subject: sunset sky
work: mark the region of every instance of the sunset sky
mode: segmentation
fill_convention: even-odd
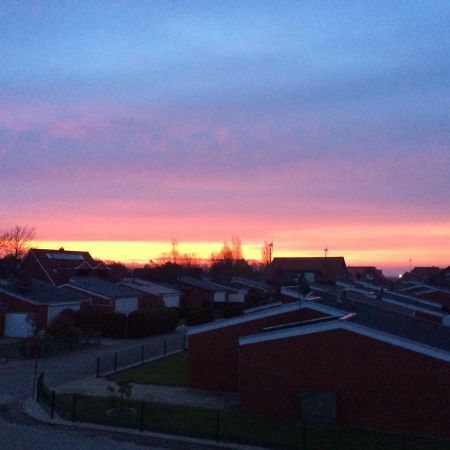
[[[245,257],[259,258],[263,240],[274,240],[275,256],[321,256],[326,245],[330,256],[345,256],[347,264],[375,264],[390,274],[406,270],[410,265],[450,265],[450,3],[446,1],[301,1],[297,0],[113,1],[14,1],[0,1],[0,229],[16,224],[36,226],[38,245],[88,250],[99,258],[144,262],[168,250],[173,237],[180,241],[180,249],[205,257],[219,249],[222,241],[236,234],[243,240]]]

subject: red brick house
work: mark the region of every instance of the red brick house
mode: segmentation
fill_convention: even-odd
[[[239,379],[240,405],[242,412],[294,418],[314,422],[334,422],[346,426],[408,432],[429,435],[450,437],[448,422],[450,415],[450,330],[439,325],[370,307],[357,307],[358,311],[343,318],[276,329],[239,338]]]
[[[180,308],[180,300],[182,293],[181,291],[166,285],[137,278],[126,278],[119,282],[119,284],[128,288],[136,290],[139,294],[141,296],[139,300],[139,309],[148,309],[153,307],[162,306],[173,308]]]
[[[334,283],[338,281],[344,281],[348,280],[347,266],[343,257],[278,257],[273,259],[267,270],[265,277],[266,281],[275,284],[283,285],[295,283],[299,276],[303,276],[308,282],[313,282]]]
[[[81,277],[70,278],[67,283],[62,286],[68,289],[91,298],[91,302],[88,308],[93,309],[118,312],[126,314],[135,311],[139,308],[139,301],[142,296],[138,291],[120,285],[114,284],[100,278],[94,277]]]
[[[36,325],[37,331],[45,330],[50,323],[58,316],[60,312],[66,309],[78,310],[85,304],[89,303],[89,298],[75,293],[69,290],[56,287],[42,281],[33,279],[26,284],[24,284],[19,281],[0,285],[0,300],[7,309],[6,314],[11,313],[34,313],[36,320]]]
[[[292,322],[321,319],[330,315],[340,316],[343,312],[327,306],[312,302],[302,304],[300,310],[298,302],[269,308],[259,309],[253,312],[248,312],[240,316],[191,328],[188,332],[188,386],[192,388],[236,392],[239,386],[238,379],[238,343],[239,337],[258,332],[270,327]]]
[[[20,276],[25,274],[31,278],[37,279],[56,286],[66,283],[71,276],[92,275],[103,277],[107,276],[108,270],[103,262],[94,260],[88,252],[76,251],[67,251],[62,248],[58,250],[46,249],[30,249],[18,267],[16,275]]]
[[[179,282],[181,283],[184,292],[182,300],[182,307],[186,309],[207,308],[212,307],[214,303],[225,303],[227,300],[227,294],[230,288],[206,280],[185,276],[179,278]]]

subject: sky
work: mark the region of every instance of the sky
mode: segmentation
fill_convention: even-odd
[[[263,240],[274,241],[274,256],[321,256],[326,246],[330,256],[345,256],[347,264],[377,265],[388,273],[402,272],[412,265],[450,265],[450,5],[448,1],[253,1],[127,1],[1,0],[0,5],[0,229],[16,224],[36,226],[37,245],[90,250],[95,256],[115,260],[144,262],[169,249],[171,239],[178,239],[181,249],[205,258],[231,236],[240,236],[246,257],[259,258]]]

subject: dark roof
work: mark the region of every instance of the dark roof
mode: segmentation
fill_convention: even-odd
[[[97,277],[73,277],[65,284],[68,286],[95,294],[113,299],[115,298],[136,297],[139,295],[136,290],[109,282]]]
[[[374,266],[348,266],[347,268],[350,275],[352,279],[358,279],[358,274],[359,274],[361,281],[368,281],[380,284],[390,285],[391,283],[383,274],[381,270],[378,269]],[[370,278],[366,278],[369,276]]]
[[[318,272],[322,274],[325,281],[334,281],[347,278],[347,269],[344,257],[275,257],[269,266],[265,277],[269,280],[276,280],[281,272]]]
[[[445,350],[450,352],[450,328],[436,323],[393,311],[389,308],[385,308],[382,304],[371,305],[365,302],[344,299],[342,303],[339,307],[349,312],[356,313],[349,321],[377,330],[424,344]],[[325,296],[319,295],[323,297],[317,302],[336,307],[336,297],[328,295]]]
[[[73,303],[80,302],[86,299],[85,297],[66,289],[53,286],[51,284],[43,282],[39,280],[33,279],[30,286],[26,288],[18,286],[14,283],[0,286],[0,290],[14,296],[26,299],[34,303],[45,304],[50,304]]]
[[[416,267],[412,270],[403,274],[402,279],[409,280],[417,280],[427,282],[430,277],[437,275],[443,270],[438,267],[433,266],[429,267]]]
[[[179,281],[185,284],[193,286],[204,290],[214,292],[231,290],[225,286],[209,281],[186,276],[179,277]]]

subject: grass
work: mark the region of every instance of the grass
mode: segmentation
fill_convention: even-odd
[[[241,414],[231,410],[222,410],[219,419],[221,440],[274,447],[299,449],[356,450],[449,450],[450,442],[437,439],[430,439],[407,437],[387,433],[340,428],[303,427],[293,421]],[[205,408],[154,403],[144,403],[144,429],[199,437],[216,438],[217,422],[217,411]],[[112,407],[110,399],[102,397],[79,396],[77,404],[77,420],[114,426],[140,429],[140,402],[130,401],[128,406],[136,408],[139,412],[133,416],[110,417],[104,413]],[[72,409],[72,394],[58,395],[58,403],[68,411]]]
[[[185,386],[187,374],[187,352],[183,352],[169,357],[151,362],[138,367],[134,368],[109,376],[108,379],[112,381],[125,381],[140,384],[148,384],[174,386]]]

